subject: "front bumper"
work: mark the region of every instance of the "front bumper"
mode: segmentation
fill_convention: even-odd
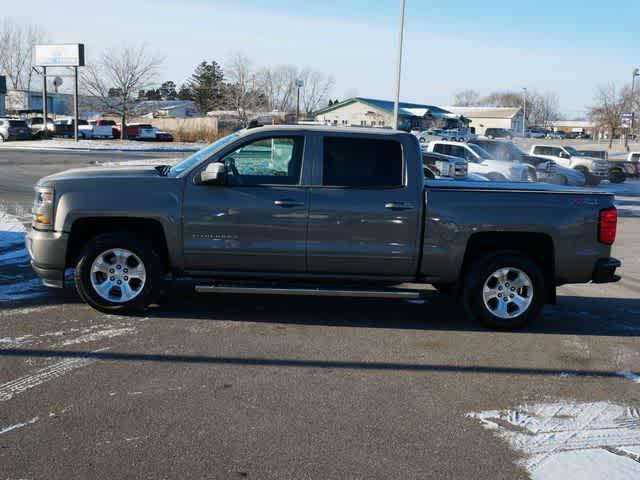
[[[63,232],[47,231],[42,231],[31,228],[28,232],[25,238],[26,248],[31,258],[31,264],[34,271],[42,278],[44,285],[51,287],[60,288],[64,287],[64,272],[65,268],[67,247],[69,239],[69,235]]]
[[[615,274],[616,269],[621,266],[621,261],[615,258],[608,258],[604,259],[599,259],[596,263],[593,273],[592,278],[593,283],[610,283],[619,281],[621,277]]]

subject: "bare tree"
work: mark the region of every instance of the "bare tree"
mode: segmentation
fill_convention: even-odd
[[[493,107],[521,107],[523,104],[523,96],[520,92],[506,91],[501,91],[497,92],[494,92],[485,97],[481,98],[478,102],[479,105]]]
[[[81,78],[85,92],[94,98],[106,112],[117,114],[121,117],[121,139],[125,138],[125,127],[127,118],[139,91],[148,88],[156,79],[159,66],[163,63],[163,58],[150,56],[143,45],[138,47],[126,47],[105,52],[97,62],[88,64],[83,70]]]
[[[550,127],[551,123],[559,118],[559,103],[557,94],[550,92],[545,92],[544,95],[534,91],[527,94],[527,124],[539,126],[546,128]]]
[[[269,68],[263,68],[258,75],[258,86],[263,92],[267,98],[268,108],[273,111],[277,110],[284,112],[292,111],[295,107],[294,99],[295,95],[295,82],[298,77],[298,70],[295,66],[289,65],[280,65]]]
[[[596,90],[594,105],[590,107],[590,117],[595,121],[603,125],[609,130],[610,134],[609,148],[612,148],[614,132],[620,127],[621,121],[621,115],[625,110],[628,105],[629,99],[629,95],[625,96],[625,89],[618,90],[614,83],[601,86]]]
[[[308,116],[322,105],[327,104],[328,97],[335,82],[334,77],[312,69],[307,67],[300,72],[298,77],[303,81],[303,86],[301,90],[301,103],[302,109]]]
[[[0,72],[7,77],[9,86],[13,89],[21,89],[30,90],[33,76],[33,53],[34,45],[42,42],[44,38],[44,33],[41,27],[37,25],[21,25],[16,23],[10,19],[4,19],[0,25]]]
[[[250,113],[264,106],[264,96],[257,87],[257,76],[251,60],[242,54],[236,54],[226,66],[225,70],[229,81],[226,88],[226,100],[238,113],[241,122],[245,127],[248,123],[248,117]]]
[[[454,99],[453,105],[462,107],[478,105],[480,99],[480,95],[477,91],[470,89],[466,89],[455,94]]]

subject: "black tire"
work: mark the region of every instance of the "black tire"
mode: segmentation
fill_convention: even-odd
[[[419,137],[419,141],[420,143],[424,143],[426,139],[423,137]]]
[[[608,178],[610,182],[616,184],[623,183],[626,179],[626,175],[621,171],[617,169],[609,172],[609,176]]]
[[[545,286],[544,275],[540,267],[528,256],[517,252],[504,250],[484,255],[475,261],[470,267],[465,275],[462,293],[464,306],[468,316],[479,321],[489,328],[510,330],[521,328],[539,315],[545,303]],[[531,291],[527,290],[528,295],[531,295],[531,300],[526,310],[509,318],[502,318],[491,311],[485,304],[483,297],[484,286],[494,272],[507,267],[521,270],[528,276],[532,284]]]
[[[74,280],[77,291],[82,300],[93,308],[106,313],[120,313],[141,310],[155,302],[160,291],[162,276],[162,265],[159,255],[154,250],[150,242],[144,238],[124,233],[101,234],[88,242],[82,251],[76,265]],[[107,300],[98,294],[92,285],[91,278],[91,267],[95,259],[102,253],[112,248],[119,248],[128,250],[136,255],[142,262],[146,271],[146,279],[140,292],[132,300],[125,302],[116,302]]]

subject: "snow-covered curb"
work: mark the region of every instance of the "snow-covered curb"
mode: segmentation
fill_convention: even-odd
[[[55,139],[53,140],[23,141],[5,142],[0,147],[0,151],[5,149],[10,150],[18,150],[57,151],[61,150],[94,151],[102,151],[107,152],[111,151],[126,152],[195,152],[207,145],[205,144],[181,143],[172,142],[164,143],[152,143],[135,141],[105,140],[81,140],[77,142],[65,139]]]

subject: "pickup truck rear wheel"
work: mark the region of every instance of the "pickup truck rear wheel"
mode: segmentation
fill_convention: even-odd
[[[154,302],[158,295],[161,279],[161,260],[150,244],[145,239],[123,233],[99,235],[90,241],[83,250],[76,265],[75,278],[76,289],[83,301],[98,310],[108,313],[118,313],[142,309]]]
[[[473,263],[466,276],[463,291],[464,305],[468,315],[479,320],[488,327],[502,329],[515,329],[520,328],[538,316],[545,302],[544,297],[544,276],[540,267],[527,256],[517,252],[501,251],[485,255]]]

